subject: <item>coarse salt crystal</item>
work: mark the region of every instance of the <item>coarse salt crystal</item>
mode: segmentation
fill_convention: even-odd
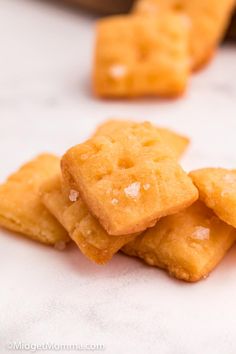
[[[195,228],[195,230],[192,234],[192,238],[199,240],[208,240],[210,236],[210,232],[209,228],[201,227],[203,226],[199,226]]]
[[[143,189],[146,191],[150,188],[150,184],[148,183],[143,185]]]
[[[75,190],[71,189],[73,190],[70,190],[69,196],[69,200],[72,202],[76,202],[77,201],[79,197],[79,193]]]
[[[140,190],[140,182],[134,182],[124,189],[124,191],[126,195],[127,196],[132,198],[136,198],[139,194]]]
[[[117,205],[119,201],[117,200],[119,199],[113,198],[111,202],[113,205]]]
[[[117,79],[124,77],[126,75],[127,71],[127,70],[126,66],[118,64],[116,65],[114,65],[109,68],[109,72],[112,77],[115,78],[119,78]]]

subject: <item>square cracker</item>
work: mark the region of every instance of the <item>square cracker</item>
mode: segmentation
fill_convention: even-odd
[[[45,184],[42,189],[42,199],[44,204],[48,209],[66,229],[73,240],[78,246],[83,254],[97,264],[106,264],[112,257],[116,253],[127,243],[134,239],[136,235],[114,236],[108,235],[98,222],[89,212],[85,204],[78,196],[75,191],[71,191],[74,202],[70,202],[69,195],[62,191],[61,184],[61,178],[58,176]]]
[[[5,183],[0,186],[0,225],[10,230],[15,231],[35,240],[47,244],[56,244],[59,242],[65,242],[69,240],[67,233],[64,229],[48,211],[42,203],[40,195],[40,188],[43,183],[60,171],[60,161],[56,156],[48,154],[43,154],[23,166],[16,172],[9,177]]]
[[[228,249],[232,246],[235,241],[236,235],[235,229],[223,222],[216,216],[212,210],[207,208],[202,202],[198,201],[185,210],[172,216],[168,216],[160,220],[154,228],[150,229],[122,248],[127,255],[139,257],[144,260],[147,264],[165,269],[173,276],[179,279],[191,282],[197,281],[207,276],[216,266],[224,256]]]
[[[192,204],[198,197],[198,192],[191,180],[172,157],[172,153],[163,143],[160,135],[150,123],[134,124],[125,128],[117,129],[112,136],[96,136],[84,143],[71,148],[62,158],[62,169],[63,177],[69,187],[78,191],[92,214],[96,217],[109,235],[118,235],[131,234],[142,231],[151,226],[161,217],[174,213]]]
[[[94,75],[93,80],[95,93],[100,96],[107,97],[162,96],[167,97],[178,96],[182,94],[186,88],[190,70],[189,62],[188,39],[188,30],[186,23],[181,16],[175,15],[170,15],[157,19],[138,16],[118,16],[112,17],[98,21],[97,28],[97,38],[94,67]]]
[[[190,176],[195,184],[199,190],[200,199],[210,208],[217,214],[220,219],[236,228],[236,170],[229,170],[221,168],[205,168],[190,172]]]
[[[189,138],[185,136],[179,134],[167,128],[161,127],[156,127],[157,131],[160,135],[164,143],[172,150],[173,154],[173,156],[179,159],[183,154],[186,150],[190,142]],[[120,120],[113,119],[106,121],[102,124],[96,129],[95,136],[104,135],[106,135],[112,137],[115,132],[119,129],[124,129],[127,127],[131,126],[135,123],[134,122],[126,120]]]
[[[236,1],[234,0],[226,0],[222,1],[218,0],[138,0],[134,6],[133,13],[135,14],[155,16],[158,18],[163,16],[170,11],[173,11],[177,13],[187,15],[190,22],[190,49],[192,61],[192,67],[195,71],[200,68],[210,60],[224,35],[226,29],[229,23]]]

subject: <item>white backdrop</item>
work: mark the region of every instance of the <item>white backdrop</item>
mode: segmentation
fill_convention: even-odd
[[[207,280],[191,285],[170,279],[163,271],[146,266],[137,260],[118,254],[106,267],[96,266],[83,257],[75,246],[71,246],[63,253],[0,230],[0,353],[10,352],[5,347],[13,341],[37,344],[49,342],[59,344],[103,344],[109,354],[127,353],[194,354],[232,354],[236,352],[236,342],[235,338],[236,320],[235,294],[236,290],[236,248],[232,249],[218,268]],[[187,170],[204,166],[221,166],[236,168],[235,142],[236,120],[236,46],[225,46],[220,49],[215,61],[205,70],[196,75],[190,80],[188,93],[178,101],[146,100],[129,102],[99,101],[92,96],[90,90],[90,74],[94,41],[94,18],[38,0],[0,0],[0,180],[2,181],[23,162],[44,150],[61,154],[69,147],[85,139],[100,121],[110,117],[131,118],[138,120],[149,120],[187,134],[192,138],[192,144],[182,163]]]

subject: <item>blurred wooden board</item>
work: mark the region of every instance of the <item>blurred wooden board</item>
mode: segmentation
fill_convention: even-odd
[[[123,13],[127,13],[131,8],[135,0],[66,0],[66,1],[75,5],[79,5],[80,6],[84,9],[95,13],[105,15]],[[229,29],[226,35],[226,39],[236,39],[236,13],[235,13]]]
[[[77,4],[86,10],[91,11],[95,13],[107,15],[108,14],[113,14],[124,13],[129,11],[134,1],[135,0],[65,0],[75,5]]]
[[[228,31],[227,34],[226,38],[232,40],[236,40],[236,12],[233,17]]]

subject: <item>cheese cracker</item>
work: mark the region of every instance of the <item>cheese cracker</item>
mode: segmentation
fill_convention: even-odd
[[[0,225],[8,229],[22,234],[37,241],[48,244],[56,244],[59,242],[65,242],[69,239],[66,231],[48,211],[42,203],[40,196],[40,188],[43,183],[60,171],[60,161],[56,156],[48,154],[43,154],[23,166],[16,172],[9,177],[5,183],[0,186]]]
[[[98,21],[97,28],[97,38],[94,67],[93,81],[95,93],[99,96],[112,98],[146,96],[153,96],[172,97],[182,95],[186,88],[190,71],[188,44],[189,32],[186,26],[186,22],[178,15],[169,15],[158,19],[139,16],[133,16],[126,15],[112,17]]]
[[[135,235],[118,236],[120,237],[108,235],[98,222],[89,212],[83,201],[79,198],[79,194],[74,190],[71,190],[67,196],[61,189],[61,180],[59,176],[44,184],[42,191],[42,199],[45,205],[48,209],[66,229],[73,240],[78,246],[83,254],[91,260],[98,264],[106,264],[119,249],[124,245],[134,239]]]
[[[216,0],[140,0],[134,5],[133,14],[145,15],[152,18],[153,16],[157,18],[164,17],[170,10],[180,14],[186,15],[186,19],[189,23],[190,29],[190,51],[193,71],[199,69],[211,59],[216,49],[224,35],[230,20],[236,1],[234,0],[226,0],[222,1]]]
[[[236,233],[235,229],[220,220],[211,209],[207,208],[202,202],[198,201],[182,212],[164,218],[159,221],[154,228],[150,229],[122,248],[122,251],[128,255],[138,257],[144,260],[147,264],[165,269],[173,276],[179,279],[191,282],[197,281],[207,276],[216,266],[224,256],[225,254],[235,241]]]
[[[199,190],[200,198],[203,202],[217,214],[220,219],[236,228],[236,170],[229,170],[221,168],[205,168],[203,169],[196,170],[190,173],[191,178]]]
[[[150,123],[134,124],[117,130],[112,136],[96,136],[84,143],[71,148],[62,158],[62,173],[64,179],[71,189],[77,190],[93,215],[98,219],[101,224],[110,235],[118,235],[131,234],[142,231],[151,226],[161,217],[177,212],[193,203],[198,197],[198,192],[191,180],[181,168],[166,145],[162,141],[161,136]]]
[[[172,151],[173,152],[173,156],[179,159],[183,154],[186,150],[190,142],[189,138],[185,136],[179,134],[167,128],[161,127],[156,127],[157,131],[160,135],[163,141]],[[99,136],[100,135],[106,135],[112,137],[115,132],[119,129],[125,128],[133,125],[135,123],[134,122],[126,120],[118,120],[112,119],[105,122],[98,127],[95,133],[95,135]]]

